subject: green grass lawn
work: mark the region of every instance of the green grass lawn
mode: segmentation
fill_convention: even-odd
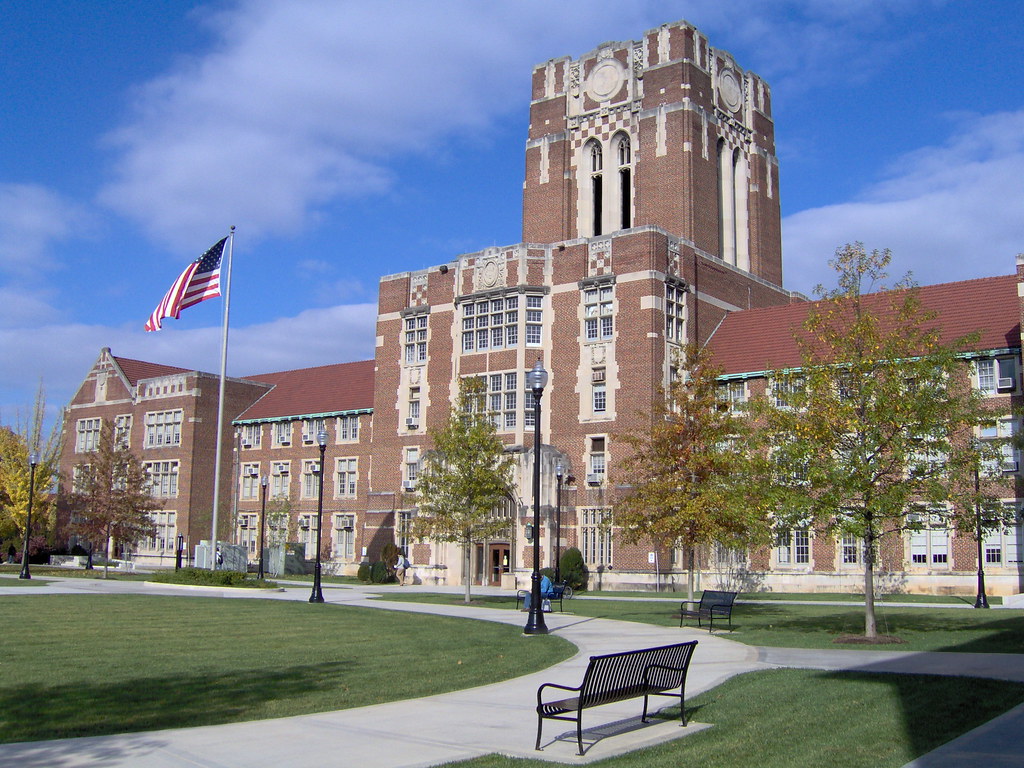
[[[933,676],[827,673],[805,670],[773,670],[739,676],[710,691],[686,701],[688,716],[695,722],[714,724],[710,729],[668,743],[593,763],[618,768],[678,768],[686,765],[705,768],[897,768],[1024,701],[1024,685],[999,681],[958,679]],[[549,768],[553,763],[493,755],[449,765],[461,768]],[[545,739],[565,731],[568,724],[545,723]],[[584,727],[601,724],[600,709],[584,715]],[[576,751],[574,738],[558,749]]]
[[[864,609],[859,606],[802,605],[781,601],[773,603],[739,604],[733,610],[733,633],[716,628],[715,633],[746,644],[783,647],[840,649],[845,648],[917,651],[949,651],[991,653],[1024,653],[1024,610],[969,610],[923,606],[903,608],[876,606],[878,629],[881,634],[895,635],[906,642],[898,645],[843,645],[833,642],[839,635],[863,633]],[[565,604],[566,611],[577,615],[639,622],[665,626],[678,626],[678,604],[640,600],[584,600],[574,598]],[[392,593],[381,599],[416,601],[462,605],[461,595]],[[515,609],[515,598],[507,596],[478,596],[472,600],[475,605],[508,609]]]
[[[104,579],[104,570],[102,565],[97,565],[91,570],[86,570],[81,568],[59,567],[43,565],[30,564],[31,581],[41,577],[52,576],[70,578]],[[145,581],[150,578],[151,574],[122,572],[110,567],[108,574],[109,580]],[[5,564],[0,566],[0,574],[20,574],[21,565]]]
[[[345,606],[312,605],[302,602],[135,595],[25,595],[3,596],[3,631],[0,635],[0,743],[224,723],[327,711],[435,694],[495,682],[548,667],[574,654],[576,648],[562,638],[524,638],[519,628],[497,624]]]

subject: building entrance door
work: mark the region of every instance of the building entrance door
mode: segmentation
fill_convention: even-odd
[[[488,584],[490,586],[501,586],[501,576],[510,572],[510,548],[508,544],[490,544],[490,578]]]

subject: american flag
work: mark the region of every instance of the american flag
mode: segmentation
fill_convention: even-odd
[[[199,258],[188,266],[173,284],[151,315],[145,325],[145,331],[161,330],[161,319],[166,318],[178,319],[182,310],[208,299],[220,296],[220,269],[223,251],[228,238],[224,237]]]

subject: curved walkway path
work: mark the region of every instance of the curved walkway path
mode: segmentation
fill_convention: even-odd
[[[572,764],[583,764],[676,738],[707,726],[695,723],[681,729],[677,721],[639,722],[639,701],[604,706],[584,719],[587,755],[578,757],[572,724],[545,723],[543,752],[534,751],[536,689],[543,681],[578,685],[591,655],[695,639],[700,641],[690,666],[686,689],[687,698],[714,687],[737,673],[777,667],[920,672],[987,677],[1024,681],[1024,655],[890,652],[882,651],[809,651],[747,646],[701,630],[655,626],[553,613],[544,615],[550,631],[574,643],[580,652],[555,667],[500,683],[435,696],[368,707],[271,720],[118,735],[0,745],[0,765],[17,765],[23,768],[105,766],[140,768],[298,768],[302,766],[371,766],[375,768],[417,768],[496,752]],[[988,766],[1019,765],[1024,738],[1024,705],[910,764],[914,768],[940,768],[977,763]],[[523,625],[526,614],[495,609],[368,600],[381,588],[328,586],[323,589],[327,603],[364,605],[381,609],[437,614]],[[43,586],[4,588],[0,578],[0,595],[33,593],[136,592],[188,593],[188,588],[156,587],[136,582],[65,579]],[[240,590],[202,590],[214,597],[308,600],[309,585],[267,595]],[[458,591],[462,588],[409,587],[409,591]],[[474,594],[507,594],[498,589],[474,588]]]

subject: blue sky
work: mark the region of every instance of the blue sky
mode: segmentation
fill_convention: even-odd
[[[523,156],[532,65],[563,55],[577,57],[605,41],[635,39],[663,22],[686,19],[771,84],[780,165],[785,286],[805,293],[831,277],[826,263],[838,245],[854,240],[894,251],[893,273],[912,272],[920,284],[1010,273],[1024,244],[1024,60],[1020,40],[1024,3],[926,0],[623,1],[583,2],[347,2],[343,0],[145,0],[0,0],[0,93],[0,422],[12,423],[42,380],[51,414],[66,403],[104,345],[122,356],[214,371],[219,367],[220,300],[199,304],[155,334],[141,330],[147,317],[182,268],[236,225],[229,375],[242,375],[372,357],[378,276],[444,263],[460,253],[520,241]]]

